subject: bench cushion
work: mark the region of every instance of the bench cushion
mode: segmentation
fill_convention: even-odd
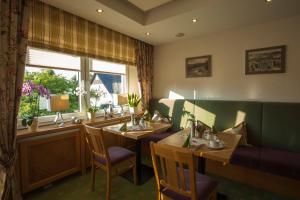
[[[300,103],[264,103],[263,106],[262,134],[262,146],[271,148],[275,149],[279,149],[296,152],[300,153],[300,128],[299,124],[300,114]]]
[[[296,153],[287,151],[274,149],[270,148],[262,148],[261,151],[261,162],[260,166],[261,170],[270,173],[295,179],[300,180],[300,153]]]
[[[151,141],[156,143],[157,142],[165,138],[170,136],[175,133],[177,132],[175,131],[169,130],[171,131],[162,132],[164,133],[154,134],[142,139],[143,144],[144,143],[148,143],[151,142]]]
[[[261,149],[258,147],[252,147],[240,146],[239,148],[238,146],[232,156],[231,161],[232,164],[240,165],[241,166],[250,168],[255,169],[259,169],[260,163],[260,153]]]

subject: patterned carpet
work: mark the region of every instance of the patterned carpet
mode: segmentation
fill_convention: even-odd
[[[97,171],[96,186],[96,190],[93,192],[90,191],[90,173],[83,176],[80,174],[76,174],[56,182],[51,186],[46,189],[40,189],[23,196],[25,200],[83,200],[104,199],[105,195],[105,174],[100,170]],[[212,176],[214,178],[219,181],[218,193],[219,192],[227,195],[228,200],[281,200],[288,199],[278,195],[235,182],[223,178]],[[111,200],[155,200],[155,180],[153,178],[141,186],[136,186],[125,179],[121,177],[114,177],[112,183],[112,191]]]

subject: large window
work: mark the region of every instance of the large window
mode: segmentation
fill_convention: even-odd
[[[120,64],[112,63],[94,59],[91,59],[90,62],[91,67],[90,68],[90,85],[91,90],[102,91],[104,94],[97,103],[100,104],[105,104],[109,103],[116,104],[117,102],[115,101],[117,93],[118,94],[122,94],[127,92],[126,73],[126,66],[122,64]],[[92,104],[96,103],[94,99],[91,96],[91,104]]]
[[[77,113],[81,111],[81,105],[84,105],[83,98],[82,99],[76,95],[76,90],[83,82],[82,86],[87,86],[91,87],[83,89],[90,92],[90,104],[101,108],[101,105],[106,104],[117,104],[117,94],[127,93],[127,70],[126,65],[108,62],[56,52],[34,48],[28,47],[25,71],[24,82],[31,81],[37,84],[41,84],[50,91],[51,95],[58,95],[69,94],[69,109],[60,111],[63,113]],[[40,116],[54,115],[56,113],[51,111],[49,100],[41,98],[39,107],[40,109]],[[29,112],[30,106],[29,98],[26,96],[22,96],[19,114],[21,118]],[[93,91],[100,92],[102,94],[101,98],[96,100],[93,96]],[[85,80],[85,74],[90,74]],[[84,72],[82,78],[80,72]],[[85,84],[84,82],[88,82],[90,84]]]
[[[41,84],[48,89],[49,89],[51,94],[54,95],[68,94],[70,103],[69,109],[62,111],[62,113],[71,113],[80,111],[79,97],[75,95],[74,90],[79,86],[80,74],[80,57],[59,53],[43,50],[32,48],[28,48],[26,64],[25,71],[24,81],[31,81],[37,84]],[[42,98],[40,101],[40,116],[52,115],[56,113],[51,112],[48,100]],[[29,100],[27,96],[22,96],[19,114],[20,116],[24,116],[29,110]]]

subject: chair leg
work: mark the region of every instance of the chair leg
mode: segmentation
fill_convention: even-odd
[[[137,185],[138,184],[137,181],[137,176],[136,169],[136,165],[134,165],[132,169],[133,170],[133,174],[134,184]]]
[[[107,172],[107,184],[106,182],[107,186],[106,184],[107,189],[106,194],[106,200],[110,200],[111,185],[111,173],[109,169]]]
[[[217,200],[217,194],[216,190],[214,190],[211,195],[210,198],[212,200]]]
[[[161,200],[162,198],[161,199],[161,194],[158,190],[157,193],[157,200]]]
[[[91,190],[94,191],[95,189],[95,171],[96,171],[94,163],[92,163],[92,171],[91,175],[92,177]]]

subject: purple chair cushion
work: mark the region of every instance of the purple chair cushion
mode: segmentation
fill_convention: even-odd
[[[239,146],[234,152],[231,159],[231,163],[234,164],[246,167],[255,169],[259,169],[260,163],[260,151],[261,151],[260,147],[253,147]]]
[[[197,195],[197,199],[208,199],[209,195],[215,190],[218,184],[217,182],[213,180],[209,177],[205,175],[199,174],[201,173],[196,172],[196,185]],[[191,199],[187,197],[179,194],[167,188],[162,188],[161,192],[165,195],[172,199],[181,200],[189,200]],[[189,182],[189,175],[188,170],[184,170],[184,174],[186,183],[186,187],[188,191],[190,187]]]
[[[262,148],[261,155],[261,170],[270,173],[288,177],[295,179],[300,180],[300,153],[291,152],[287,151],[274,149],[270,148]]]
[[[134,152],[131,151],[125,148],[120,147],[116,146],[113,146],[108,148],[108,152],[111,162],[112,165],[120,162],[132,156],[135,156]],[[98,156],[95,156],[95,159],[100,163],[104,165],[106,164],[106,160],[102,157]]]
[[[157,134],[154,134],[142,139],[142,142],[145,143],[150,143],[151,141],[156,143],[157,142],[165,138],[170,136],[171,135],[175,133],[174,131],[169,131],[161,133]]]

